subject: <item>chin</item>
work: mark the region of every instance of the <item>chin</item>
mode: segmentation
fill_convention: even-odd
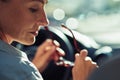
[[[28,45],[33,45],[35,43],[33,42],[27,42],[22,44],[26,45],[30,46]]]
[[[35,39],[31,39],[33,40],[29,40],[19,41],[18,42],[24,45],[33,45],[35,43]]]

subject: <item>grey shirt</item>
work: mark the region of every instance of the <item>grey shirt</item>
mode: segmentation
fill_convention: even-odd
[[[0,80],[43,80],[43,77],[42,79],[41,75],[37,69],[34,65],[34,64],[29,61],[26,54],[23,52],[17,49],[11,45],[8,44],[0,40]]]

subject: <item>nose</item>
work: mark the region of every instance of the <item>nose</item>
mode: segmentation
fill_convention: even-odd
[[[39,24],[41,26],[46,26],[50,23],[49,22],[44,10],[43,11],[39,11],[41,12],[37,15],[37,24]]]

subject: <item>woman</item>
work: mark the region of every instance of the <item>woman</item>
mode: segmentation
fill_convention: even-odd
[[[51,59],[56,61],[58,60],[60,56],[64,56],[65,54],[63,50],[59,48],[59,43],[50,39],[46,40],[42,45],[38,47],[37,52],[36,52],[32,62],[29,61],[25,53],[21,51],[10,45],[13,41],[16,41],[22,44],[27,45],[31,45],[35,42],[35,38],[38,34],[38,32],[41,26],[45,26],[49,24],[48,23],[44,10],[44,7],[47,2],[47,0],[0,0],[0,11],[1,9],[0,16],[0,79],[3,80],[42,80],[42,78],[39,72],[42,72],[45,68]],[[92,69],[96,67],[96,64],[93,63],[91,59],[87,57],[87,51],[85,50],[80,51],[82,52],[76,54],[75,59],[75,65],[73,68],[73,80],[85,80]],[[53,43],[54,41],[54,45]]]

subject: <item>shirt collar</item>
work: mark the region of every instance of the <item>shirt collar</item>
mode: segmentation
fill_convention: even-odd
[[[9,44],[8,44],[5,42],[1,40],[0,41],[0,51],[4,51],[4,53],[11,55],[22,57],[24,56],[25,57],[26,56],[27,57],[25,53],[22,51],[21,51],[13,46]]]

